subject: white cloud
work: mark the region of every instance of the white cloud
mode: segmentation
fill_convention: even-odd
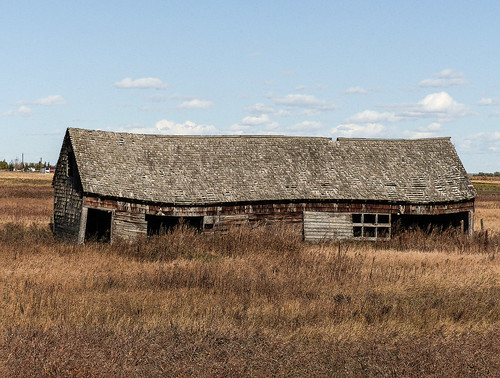
[[[419,101],[415,109],[417,113],[431,115],[433,114],[441,118],[447,119],[451,119],[459,117],[462,117],[474,114],[474,112],[467,106],[457,102],[446,92],[440,92],[427,95],[425,98]]]
[[[3,116],[15,116],[30,117],[32,114],[32,112],[30,108],[24,105],[20,105],[16,110],[11,110],[3,113]]]
[[[450,69],[446,69],[432,75],[435,77],[431,78],[422,80],[418,85],[421,87],[449,87],[453,86],[462,85],[466,83],[464,78],[464,74],[460,72],[455,72]]]
[[[356,114],[346,119],[342,125],[352,125],[354,131],[359,124],[367,124],[376,125],[382,123],[393,123],[403,121],[412,121],[422,119],[433,118],[437,121],[432,123],[424,130],[418,132],[433,133],[441,128],[441,122],[447,122],[458,118],[476,114],[471,108],[454,100],[448,93],[445,92],[431,93],[416,103],[410,103],[387,106],[395,110],[391,112],[381,112],[370,110],[366,110]],[[368,131],[375,130],[373,125]]]
[[[156,130],[162,134],[183,135],[207,134],[216,132],[216,128],[211,125],[205,125],[197,124],[189,120],[183,123],[177,123],[165,119],[157,122],[155,126]]]
[[[258,114],[254,115],[251,115],[244,118],[238,123],[231,125],[228,129],[233,133],[238,134],[242,134],[247,132],[251,130],[251,133],[268,134],[274,134],[276,129],[278,129],[279,125],[278,123],[271,120],[268,114]]]
[[[348,119],[348,122],[359,123],[368,123],[391,122],[396,122],[401,119],[395,113],[387,112],[383,112],[383,113],[375,111],[369,110],[364,111],[356,114],[352,116]]]
[[[475,103],[478,105],[500,105],[500,99],[498,98],[482,98]]]
[[[66,101],[62,96],[58,95],[51,95],[46,97],[38,99],[33,102],[33,104],[38,105],[48,106],[55,105],[65,105]]]
[[[267,124],[266,124],[264,128],[265,132],[265,134],[276,134],[276,130],[278,130],[280,126],[279,123],[275,122],[271,122]]]
[[[344,94],[367,94],[368,92],[369,91],[361,87],[357,86],[354,87],[351,87],[346,89],[344,92]]]
[[[500,132],[480,132],[466,137],[458,142],[458,147],[464,151],[468,152],[481,153],[500,153]]]
[[[282,72],[281,71],[280,76],[287,77],[292,77],[296,74],[292,71],[284,71],[286,72]]]
[[[19,105],[35,105],[46,106],[63,105],[67,104],[66,100],[60,95],[49,95],[49,96],[42,98],[37,99],[33,101],[29,101],[23,100],[17,102],[16,104]]]
[[[455,72],[451,69],[445,69],[440,72],[433,75],[440,78],[460,78],[464,76],[464,74],[460,72]]]
[[[262,115],[252,116],[248,116],[244,118],[243,119],[240,123],[241,125],[250,126],[262,125],[270,122],[270,117],[266,114],[260,114]]]
[[[255,104],[245,108],[245,112],[246,111],[253,114],[272,114],[275,112],[274,108],[273,108],[262,103],[257,103]]]
[[[406,137],[413,138],[425,138],[436,137],[438,133],[438,132],[442,130],[442,126],[441,124],[437,122],[433,122],[426,126],[423,126],[417,127],[416,131],[403,131],[403,135]]]
[[[445,111],[456,105],[456,103],[448,93],[444,92],[437,93],[433,93],[428,95],[417,104],[421,105],[423,110],[433,112],[438,112]]]
[[[402,133],[404,134],[405,138],[412,139],[417,139],[430,138],[435,136],[435,134],[429,131],[406,131]]]
[[[331,133],[337,136],[350,137],[374,137],[379,136],[387,129],[382,124],[374,123],[361,124],[349,123],[341,124],[331,130]]]
[[[243,134],[247,131],[251,129],[251,126],[247,125],[244,125],[240,123],[238,123],[230,126],[229,129],[231,132],[231,133],[239,135]]]
[[[282,105],[288,107],[300,108],[304,108],[304,114],[314,114],[312,113],[331,111],[337,109],[337,106],[332,102],[317,99],[314,95],[298,94],[289,94],[283,97],[274,97],[273,102],[277,105]]]
[[[451,120],[476,114],[469,106],[459,103],[452,98],[448,93],[443,91],[444,92],[431,93],[418,102],[413,104],[404,104],[396,105],[395,108],[399,108],[399,112],[395,115],[402,120],[407,120],[427,118],[435,118],[440,122],[446,122]]]
[[[249,113],[258,115],[263,114],[267,114],[275,116],[279,116],[283,117],[290,116],[293,114],[291,111],[283,109],[276,109],[270,106],[266,105],[262,103],[257,103],[253,105],[245,108],[245,111],[249,112]]]
[[[426,127],[426,130],[431,131],[438,131],[442,129],[442,125],[440,123],[434,122],[430,124]]]
[[[134,88],[139,88],[144,89],[146,88],[163,89],[168,86],[158,78],[147,77],[149,78],[140,78],[134,80],[130,78],[125,78],[118,82],[114,83],[115,88],[123,88],[127,89]]]
[[[214,104],[210,101],[208,101],[196,99],[192,99],[192,100],[185,101],[180,104],[177,108],[182,109],[205,109],[209,108]]]

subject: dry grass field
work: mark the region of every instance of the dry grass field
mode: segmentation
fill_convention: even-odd
[[[36,223],[46,225],[53,211],[52,207],[53,201],[53,191],[51,185],[53,174],[48,174],[0,171],[0,225],[12,222],[26,224]]]
[[[483,224],[485,228],[492,230],[498,234],[500,231],[500,178],[496,177],[490,177],[486,178],[473,179],[474,185],[479,189],[483,188],[488,190],[480,190],[476,205],[476,209],[475,230],[480,230],[481,225],[480,222],[483,218]]]
[[[406,235],[387,243],[328,243],[316,245],[302,242],[299,237],[290,237],[287,228],[236,229],[223,236],[204,236],[185,230],[133,243],[70,245],[54,240],[48,227],[52,201],[49,175],[10,175],[0,172],[0,376],[374,376],[497,376],[500,369],[500,192],[482,193],[477,202],[476,227],[482,217],[484,229],[471,238],[451,233],[426,237],[420,234]]]

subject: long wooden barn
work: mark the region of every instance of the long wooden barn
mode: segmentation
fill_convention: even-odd
[[[449,138],[416,139],[410,140],[367,139],[273,136],[176,136],[131,134],[69,128],[65,134],[53,181],[54,191],[54,233],[63,239],[80,243],[93,238],[111,241],[120,238],[129,239],[139,235],[155,234],[183,222],[205,232],[220,232],[233,225],[282,222],[300,224],[305,240],[338,239],[388,239],[401,230],[417,226],[427,229],[434,227],[445,228],[452,227],[472,233],[475,191]]]

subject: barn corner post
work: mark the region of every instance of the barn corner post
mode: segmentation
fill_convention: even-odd
[[[472,208],[472,209],[468,211],[468,223],[469,227],[467,231],[467,232],[469,236],[473,236],[474,234],[474,223],[475,205],[475,201]]]
[[[77,243],[82,245],[85,241],[85,234],[87,222],[88,208],[89,207],[83,206],[81,214],[80,225],[78,235]]]

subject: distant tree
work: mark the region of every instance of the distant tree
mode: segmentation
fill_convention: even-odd
[[[3,160],[1,161],[0,162],[0,169],[7,169],[9,168],[9,164],[4,160]]]

